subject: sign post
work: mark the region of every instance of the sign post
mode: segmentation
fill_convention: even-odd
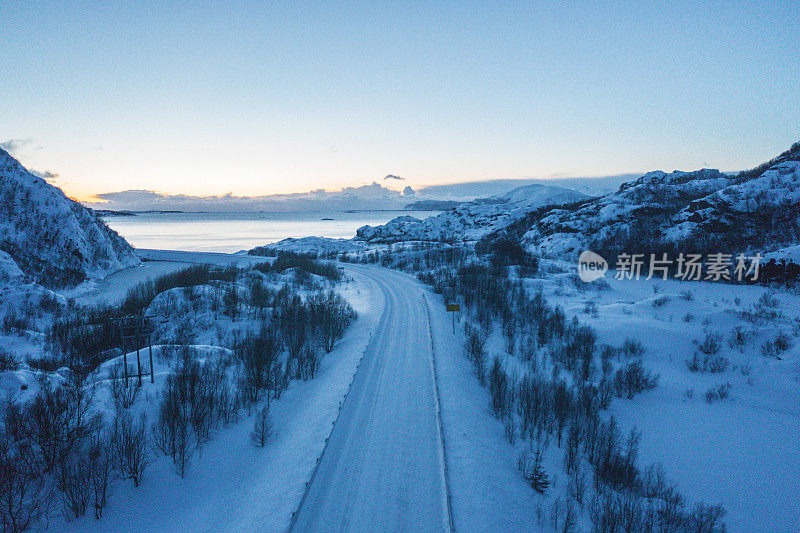
[[[446,311],[452,313],[452,322],[453,332],[455,335],[455,314],[456,312],[460,312],[460,305],[458,304],[446,304]]]

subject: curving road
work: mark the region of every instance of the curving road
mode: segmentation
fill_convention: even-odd
[[[376,282],[384,293],[386,305],[374,335],[370,342],[336,421],[324,452],[291,525],[291,531],[450,531],[450,520],[443,450],[438,417],[428,315],[421,287],[404,274],[368,266],[353,265],[346,268]]]

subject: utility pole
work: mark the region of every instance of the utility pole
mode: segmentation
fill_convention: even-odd
[[[154,383],[153,357],[152,354],[152,337],[150,331],[148,334],[149,360],[150,364],[150,370],[151,384]]]
[[[137,386],[141,388],[142,380],[141,357],[140,353],[145,341],[147,343],[149,358],[151,383],[154,383],[154,373],[152,347],[152,335],[155,329],[152,319],[158,318],[153,315],[145,315],[141,313],[117,319],[122,323],[123,354],[126,386],[128,381],[127,356],[127,352],[125,348],[125,341],[130,340],[135,345],[137,362]],[[164,320],[161,324],[167,323]]]
[[[128,384],[128,375],[127,356],[127,352],[125,339],[124,335],[122,339],[123,360],[124,372],[125,384],[126,388]]]

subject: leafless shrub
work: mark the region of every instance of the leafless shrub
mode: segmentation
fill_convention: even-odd
[[[319,369],[320,359],[315,349],[311,345],[306,345],[301,352],[297,360],[297,377],[304,380],[313,379]]]
[[[246,337],[237,351],[237,355],[243,364],[244,376],[243,387],[248,401],[252,403],[258,401],[262,391],[274,390],[277,382],[274,372],[277,368],[274,363],[282,347],[279,336],[273,328],[264,325],[258,335]],[[298,354],[302,349],[303,345],[298,348]]]
[[[562,435],[567,421],[572,411],[573,405],[573,401],[572,392],[567,388],[566,384],[563,380],[553,387],[552,398],[552,408],[557,436],[558,446],[561,446]]]
[[[718,400],[724,399],[728,398],[730,394],[731,384],[730,383],[726,383],[714,388],[708,389],[705,394],[705,399],[707,403],[712,403]]]
[[[231,407],[224,365],[201,364],[187,356],[183,360],[173,373],[166,377],[158,417],[152,428],[155,447],[164,454],[170,455],[179,474],[184,475],[194,450],[208,440],[217,415],[221,411],[226,412]]]
[[[466,352],[468,357],[472,363],[481,384],[485,384],[486,380],[485,373],[485,360],[486,356],[484,348],[486,340],[486,337],[482,330],[467,323],[465,324],[466,342]]]
[[[531,440],[538,440],[550,422],[550,386],[537,375],[527,374],[519,384],[517,408],[521,419],[521,433]]]
[[[586,493],[587,485],[586,473],[579,467],[572,469],[568,484],[568,489],[571,496],[582,507]]]
[[[332,290],[313,294],[308,299],[308,312],[314,324],[321,345],[326,352],[331,352],[336,342],[342,338],[347,328],[357,316],[347,301],[340,295]]]
[[[662,307],[667,304],[670,300],[669,296],[664,295],[660,295],[652,300],[652,305],[654,308],[658,308]]]
[[[746,334],[744,330],[741,326],[736,326],[732,331],[728,343],[731,348],[737,349],[741,352],[744,352],[744,347],[747,342],[747,338]]]
[[[570,426],[567,434],[567,438],[563,464],[565,470],[569,473],[579,468],[581,459],[580,452],[580,445],[583,439],[582,431],[580,427],[580,423],[578,419],[574,418]]]
[[[638,393],[655,388],[658,384],[659,376],[645,369],[641,360],[637,360],[617,370],[614,379],[614,386],[617,396],[631,399]]]
[[[719,355],[702,354],[695,353],[692,358],[685,361],[687,367],[691,372],[712,373],[722,373],[726,371],[730,363],[726,357]]]
[[[94,508],[94,515],[96,519],[100,519],[107,502],[107,491],[109,484],[111,471],[113,466],[111,450],[111,440],[110,436],[103,434],[99,434],[92,438],[88,448],[88,458],[91,474],[91,481],[92,497]]]
[[[705,338],[701,341],[694,341],[700,352],[706,355],[714,355],[718,353],[722,347],[721,338],[718,334],[707,332]]]
[[[561,529],[562,533],[572,533],[576,531],[577,523],[577,514],[574,506],[571,501],[566,505],[566,509],[563,521],[561,525]]]
[[[620,354],[626,359],[641,358],[644,356],[645,350],[641,342],[632,337],[627,337],[624,341],[620,349]]]
[[[516,443],[517,425],[513,415],[509,414],[504,420],[504,434],[507,442],[513,446]]]
[[[489,373],[489,387],[491,398],[491,402],[494,413],[497,418],[504,418],[510,413],[509,388],[509,380],[501,362],[498,357],[494,357],[491,369]]]

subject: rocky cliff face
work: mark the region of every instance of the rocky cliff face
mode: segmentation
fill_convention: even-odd
[[[19,279],[20,271],[27,280],[49,286],[67,286],[77,284],[87,279],[103,277],[109,273],[140,262],[133,248],[89,209],[70,199],[58,188],[29,172],[5,150],[0,149],[0,266],[3,278]]]

